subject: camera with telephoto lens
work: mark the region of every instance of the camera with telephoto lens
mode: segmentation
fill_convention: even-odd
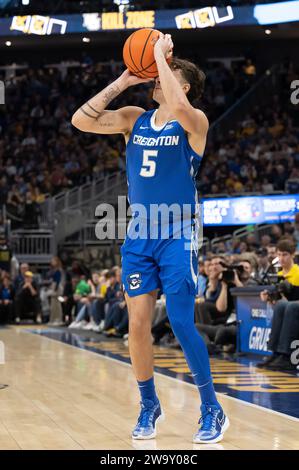
[[[267,276],[269,280],[269,285],[273,287],[272,288],[268,293],[268,300],[271,302],[276,302],[284,297],[288,300],[291,300],[291,298],[294,292],[294,286],[287,281],[283,276],[279,276],[276,274],[271,274]]]
[[[227,265],[226,263],[222,262],[220,262],[221,266],[225,268],[225,269],[222,273],[222,280],[227,283],[233,283],[234,281],[235,274],[234,271],[236,271],[239,277],[243,275],[244,269],[243,265],[239,264],[235,264]]]

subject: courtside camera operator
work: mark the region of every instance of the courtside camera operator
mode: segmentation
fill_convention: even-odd
[[[236,348],[237,325],[233,297],[229,290],[233,287],[243,287],[256,286],[255,273],[252,259],[241,259],[237,262],[233,264],[228,264],[222,259],[216,258],[217,261],[221,267],[217,275],[218,287],[218,296],[215,302],[214,310],[225,316],[225,320],[222,324],[218,321],[210,322],[197,322],[196,325],[198,330],[203,337],[208,347],[210,353],[220,352],[222,350],[226,352],[234,352]],[[200,305],[203,309],[202,313],[207,313],[207,308],[211,313],[211,303],[206,302]]]
[[[277,256],[282,269],[278,272],[278,276],[281,277],[281,282],[277,287],[276,294],[280,294],[281,300],[275,300],[275,297],[266,290],[260,293],[261,299],[266,302],[270,302],[274,305],[271,334],[268,344],[268,349],[274,353],[256,366],[273,370],[282,370],[287,371],[296,369],[296,366],[291,363],[290,358],[292,351],[290,346],[293,341],[299,338],[299,266],[294,263],[295,245],[288,239],[281,239],[277,245]]]

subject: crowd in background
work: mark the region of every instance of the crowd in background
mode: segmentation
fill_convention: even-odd
[[[37,228],[40,211],[39,206],[47,194],[54,195],[62,191],[125,169],[125,146],[122,136],[98,136],[80,132],[73,128],[70,121],[73,111],[121,73],[121,65],[112,61],[106,64],[94,63],[88,56],[84,56],[83,62],[71,67],[61,64],[59,68],[53,67],[21,70],[7,82],[5,109],[0,108],[0,206],[6,204],[7,210],[13,221],[18,222],[27,228]],[[299,184],[299,130],[295,115],[290,112],[289,83],[295,75],[294,64],[281,64],[277,77],[277,92],[270,107],[262,105],[256,106],[221,140],[209,138],[202,167],[197,180],[200,195],[254,192],[267,193],[277,191],[297,192]],[[256,73],[255,65],[249,60],[231,62],[231,68],[226,67],[222,62],[207,62],[204,67],[207,75],[207,84],[201,107],[206,111],[211,124],[247,91],[254,82]],[[132,87],[112,102],[111,107],[116,108],[130,103],[150,109],[154,106],[151,96],[152,85]]]
[[[299,123],[296,111],[290,100],[290,84],[297,76],[294,64],[287,61],[280,65],[274,76],[276,81],[275,94],[271,97],[272,101],[270,107],[262,102],[251,109],[219,142],[209,139],[202,168],[198,180],[198,189],[202,195],[223,193],[228,194],[251,192],[270,193],[274,191],[298,193],[299,185]]]
[[[50,268],[46,273],[33,272],[27,263],[22,263],[19,267],[13,266],[14,274],[1,270],[0,275],[0,323],[19,323],[25,321],[33,321],[37,323],[45,322],[53,326],[68,326],[72,328],[80,328],[97,332],[103,332],[107,335],[122,336],[128,332],[128,317],[126,305],[121,287],[121,267],[115,266],[111,269],[90,270],[77,262],[73,262],[70,268],[64,268],[59,257],[52,257]]]
[[[206,252],[207,257],[216,254],[241,254],[245,252],[253,252],[257,250],[265,249],[277,243],[280,238],[286,238],[293,242],[298,252],[299,252],[299,214],[296,214],[294,223],[288,222],[280,224],[272,224],[267,227],[266,232],[258,236],[254,233],[250,233],[241,239],[237,237],[233,237],[229,240],[213,243],[212,250]]]
[[[273,285],[278,286],[279,280],[277,273],[289,282],[294,291],[288,291],[271,302],[274,313],[273,322],[274,326],[270,349],[275,353],[271,358],[277,360],[272,367],[293,370],[289,362],[290,351],[287,346],[293,337],[299,334],[299,267],[294,261],[299,230],[299,216],[294,224],[272,225],[270,234],[249,234],[242,247],[237,239],[230,245],[216,245],[199,260],[199,276],[194,315],[197,328],[204,339],[211,354],[236,351],[237,333],[237,323],[235,305],[231,289],[235,287],[245,287]],[[53,257],[49,270],[43,274],[31,271],[29,264],[13,265],[10,274],[2,270],[0,274],[0,323],[18,323],[29,320],[54,326],[67,326],[71,329],[89,331],[127,340],[128,334],[128,311],[121,281],[121,267],[115,266],[111,269],[95,269],[91,270],[75,261],[69,268],[63,266],[59,257]],[[165,294],[159,292],[152,323],[153,344],[163,344],[170,347],[181,348],[172,332],[167,315]],[[268,302],[267,291],[263,291],[261,300]],[[271,367],[272,361],[260,363],[261,367]]]
[[[44,201],[46,194],[54,195],[60,192],[115,172],[125,168],[125,146],[122,136],[98,136],[77,131],[71,124],[71,116],[78,107],[102,89],[113,79],[120,75],[123,66],[112,61],[104,64],[94,63],[91,58],[85,55],[80,63],[75,66],[60,65],[59,67],[25,68],[13,73],[10,79],[6,80],[6,105],[0,109],[0,206],[6,204],[7,210],[13,221],[18,222],[27,228],[34,228],[38,225],[39,215],[39,204]],[[207,85],[203,103],[211,123],[239,98],[243,95],[255,79],[255,66],[249,61],[232,62],[230,69],[220,62],[206,63]],[[145,86],[132,87],[111,103],[112,109],[132,103],[150,110],[154,105],[152,98],[152,84]],[[0,78],[4,79],[4,72]]]

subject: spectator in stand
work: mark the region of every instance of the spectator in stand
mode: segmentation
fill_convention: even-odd
[[[267,274],[273,272],[272,266],[270,260],[269,262],[268,252],[266,248],[260,248],[256,253],[258,257],[258,269],[257,274],[258,278],[262,281],[267,277]]]
[[[33,200],[32,195],[30,191],[29,190],[26,194],[24,206],[23,223],[24,228],[27,229],[34,229],[38,228],[39,223],[38,219],[41,213],[39,205],[36,201]]]
[[[23,276],[23,280],[18,283],[15,295],[14,310],[15,308],[15,321],[18,325],[22,319],[30,314],[31,318],[33,317],[34,320],[39,323],[41,322],[41,314],[39,294],[38,287],[33,278],[33,273],[30,271],[26,271]]]
[[[259,248],[259,243],[256,238],[256,235],[251,233],[246,238],[246,244],[249,252],[250,251],[254,251]]]
[[[261,248],[266,249],[269,245],[271,242],[271,237],[268,235],[263,235],[260,240],[260,244]]]
[[[30,271],[30,268],[28,264],[26,263],[22,263],[20,266],[20,271],[18,275],[16,277],[13,282],[14,291],[17,292],[18,292],[19,288],[22,283],[24,283],[25,277],[25,273],[28,271]]]
[[[247,60],[243,68],[245,74],[251,77],[256,75],[256,68],[251,59],[247,59]]]
[[[69,328],[81,328],[87,324],[88,315],[87,306],[89,302],[89,296],[91,292],[91,288],[87,280],[86,276],[81,275],[80,280],[76,286],[75,290],[74,299],[76,303],[76,308],[77,314],[75,320],[70,324]]]
[[[105,324],[105,307],[107,290],[109,285],[109,270],[105,269],[100,272],[99,280],[99,284],[96,308],[94,312],[94,321],[96,325],[94,328],[94,331],[100,333],[103,331]]]
[[[108,311],[105,321],[104,332],[105,336],[110,337],[122,337],[128,333],[128,312],[124,296],[121,297],[123,298],[119,297],[119,301],[115,303]]]
[[[277,256],[277,250],[276,245],[271,243],[266,247],[268,255],[269,262],[271,263]]]
[[[48,277],[51,283],[48,293],[50,300],[50,316],[49,323],[55,326],[62,326],[62,305],[59,299],[63,294],[65,278],[64,272],[62,266],[61,260],[56,256],[54,256],[51,261],[51,268]]]
[[[13,286],[10,279],[8,275],[4,275],[1,282],[0,287],[0,324],[4,324],[12,320],[13,316],[12,310],[14,297],[14,291]]]
[[[105,297],[107,290],[107,278],[104,274],[99,275],[98,272],[93,272],[90,280],[87,281],[91,289],[90,293],[88,296],[88,301],[85,305],[85,319],[87,322],[83,327],[84,330],[92,330],[96,332],[102,332],[104,325],[104,311]]]
[[[249,248],[246,242],[241,242],[239,246],[239,250],[240,254],[241,254],[245,253],[249,251]]]
[[[62,306],[63,316],[63,322],[67,327],[72,323],[73,313],[76,307],[76,303],[74,299],[74,295],[76,287],[79,281],[79,277],[73,276],[68,271],[66,274],[66,282],[65,282],[62,296],[63,298]]]
[[[271,236],[271,241],[274,245],[275,244],[281,239],[283,232],[282,234],[282,229],[279,225],[275,224],[271,226],[271,233],[270,238]]]
[[[23,205],[24,201],[22,196],[16,184],[14,184],[9,192],[8,191],[7,198],[7,209],[9,213],[10,214],[14,217],[21,217],[22,215],[23,209]]]
[[[287,239],[281,239],[277,245],[277,254],[282,269],[277,274],[283,277],[288,282],[290,286],[287,290],[287,294],[283,295],[281,300],[274,303],[270,301],[268,290],[264,290],[261,294],[261,300],[265,302],[269,302],[273,304],[273,314],[270,338],[268,344],[268,349],[272,351],[272,355],[267,357],[256,366],[272,370],[291,371],[296,371],[296,365],[291,362],[292,344],[294,340],[298,341],[299,335],[299,265],[294,263],[295,245]]]
[[[116,326],[121,322],[122,318],[127,316],[127,309],[126,305],[124,301],[124,296],[121,290],[121,271],[119,267],[115,266],[110,270],[109,275],[108,286],[105,298],[106,303],[105,308],[105,313],[104,332],[107,332]],[[126,317],[124,322],[126,325]]]
[[[211,262],[212,261],[208,258],[203,261],[200,261],[199,264],[198,286],[198,291],[197,293],[198,297],[203,297],[207,287]]]
[[[157,303],[159,302],[160,311],[152,325],[152,329],[151,331],[153,340],[153,344],[157,345],[162,343],[165,346],[176,349],[181,349],[181,347],[176,337],[175,337],[171,328],[167,313],[166,306],[166,299],[164,294],[157,300],[156,307],[157,310]]]
[[[81,280],[76,289],[75,299],[77,302],[77,307],[78,313],[74,321],[70,324],[69,328],[92,330],[96,332],[103,332],[105,321],[105,313],[109,307],[107,293],[109,286],[114,284],[113,277],[115,278],[116,270],[112,272],[104,269],[99,275],[97,272],[93,272],[91,281]]]
[[[121,273],[119,267],[115,267],[110,270],[110,271],[108,275],[108,286],[105,299],[107,303],[107,313],[111,307],[116,303],[120,301],[120,298],[122,301],[121,282],[120,277]]]

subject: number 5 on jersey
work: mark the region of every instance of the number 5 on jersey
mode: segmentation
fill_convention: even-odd
[[[156,163],[155,159],[158,155],[158,151],[156,150],[144,150],[143,153],[143,160],[142,167],[140,171],[140,175],[144,177],[152,177],[155,175],[156,167]]]

